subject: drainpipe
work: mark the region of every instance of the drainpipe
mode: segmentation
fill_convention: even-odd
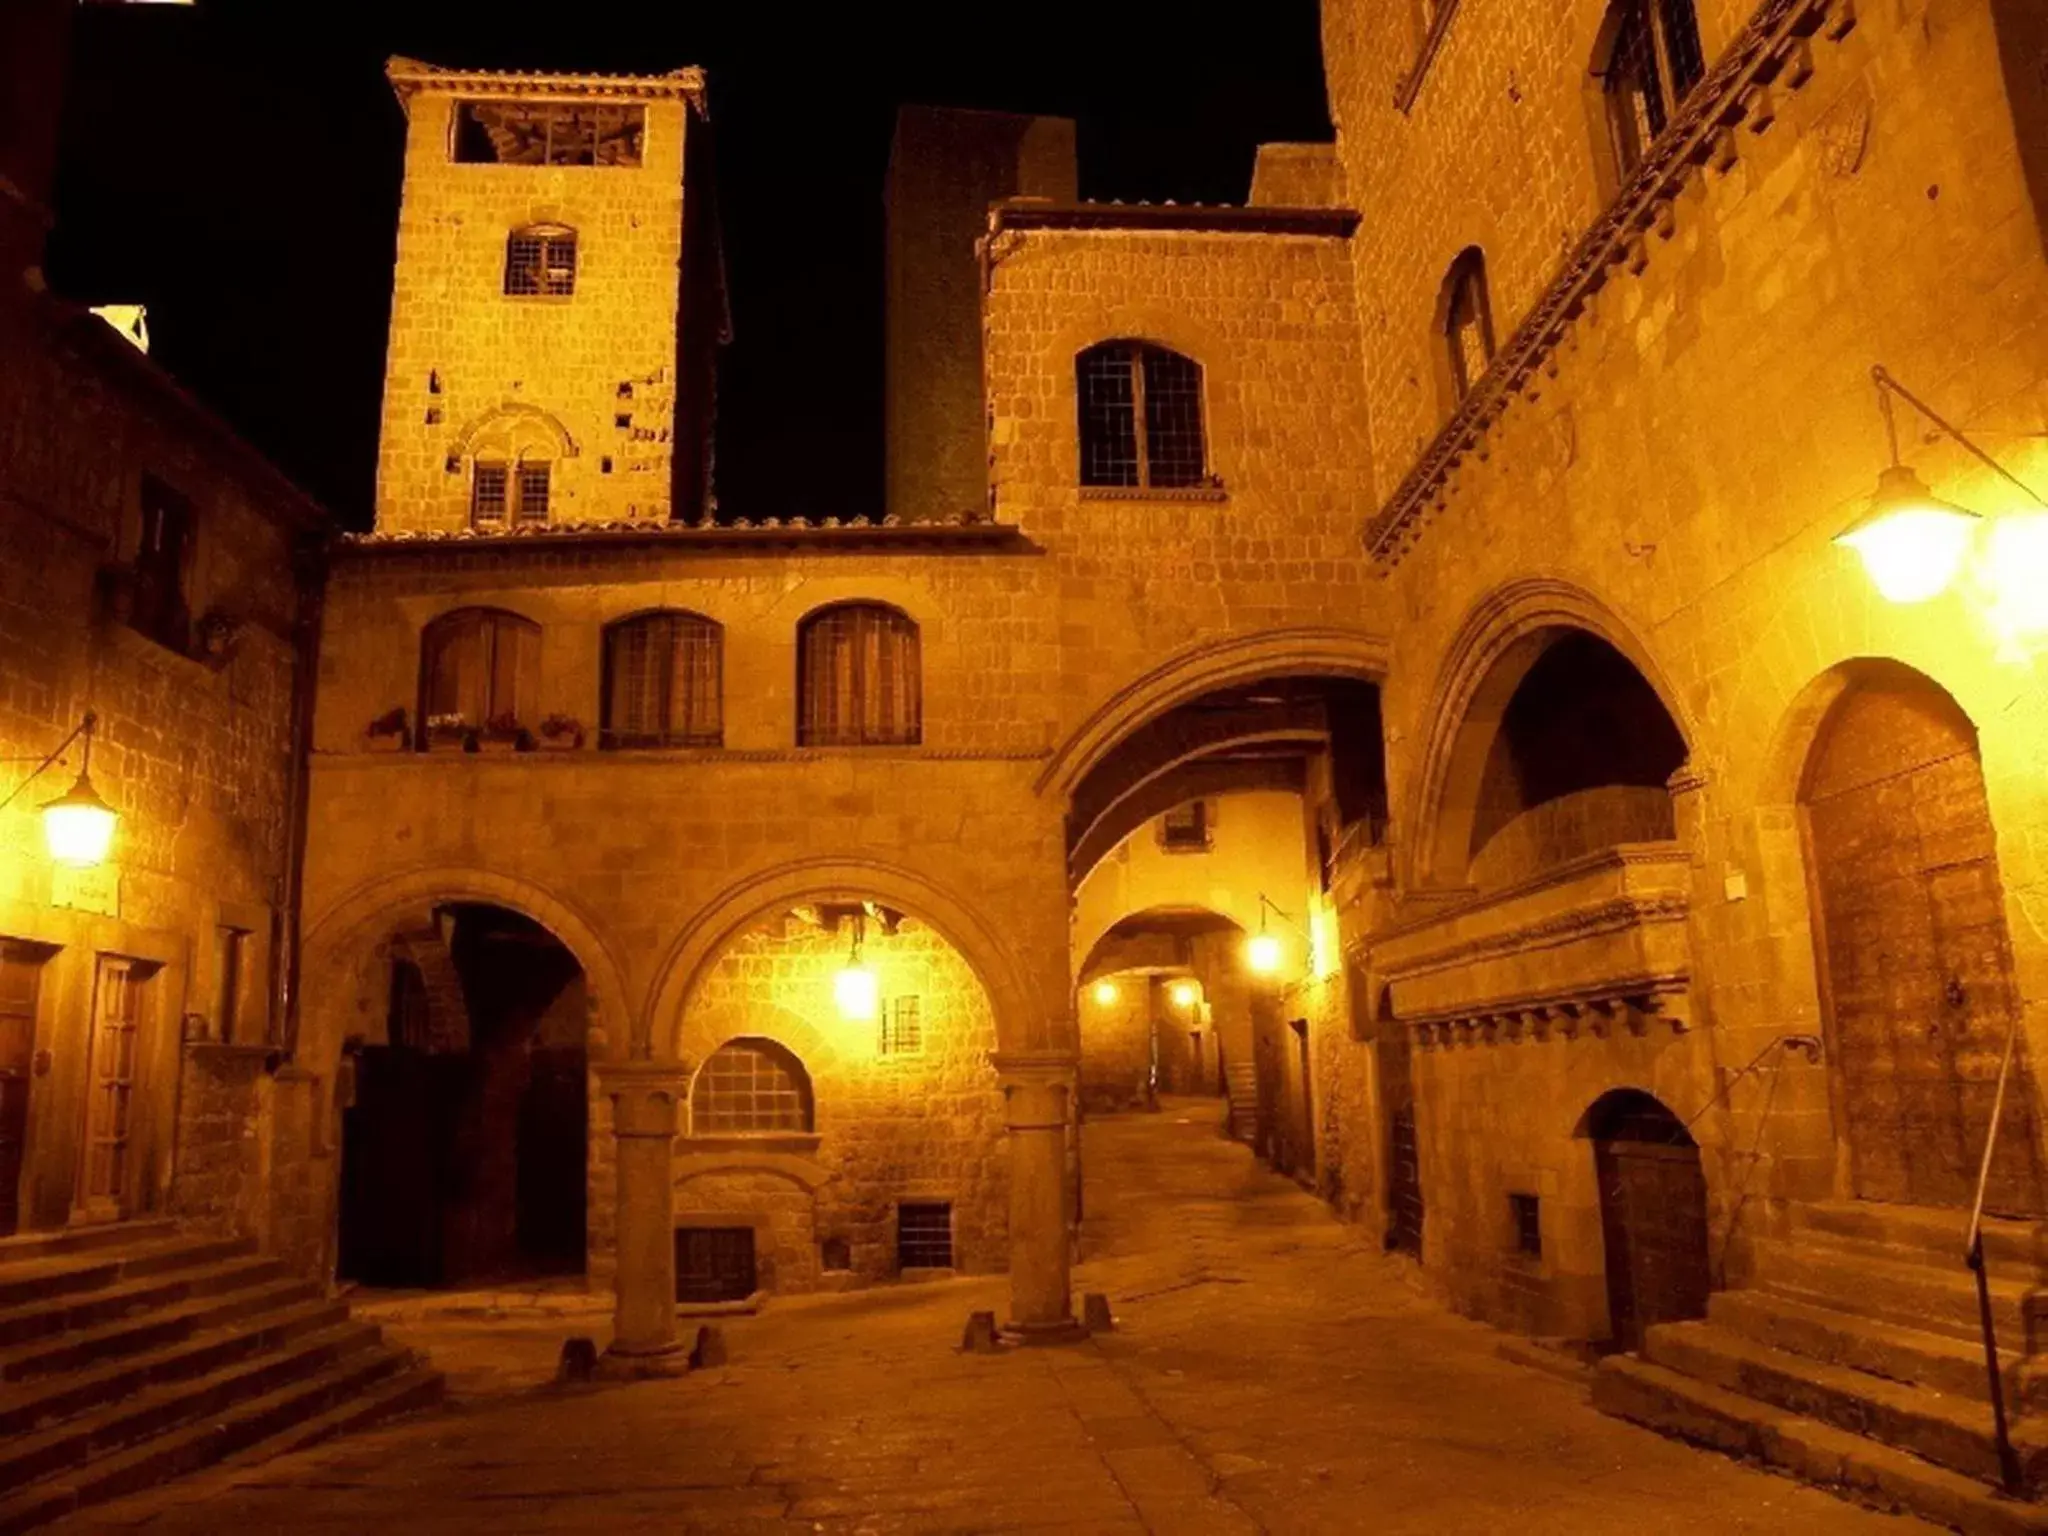
[[[305,851],[307,841],[310,756],[324,608],[326,568],[325,531],[295,549],[293,560],[297,605],[294,633],[294,668],[287,790],[287,838],[283,905],[273,923],[275,995],[275,1015],[282,1023],[282,1059],[289,1061],[295,1057],[300,1025],[300,950]]]

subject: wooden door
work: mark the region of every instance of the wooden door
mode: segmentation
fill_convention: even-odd
[[[1411,1042],[1406,1026],[1389,1018],[1380,1022],[1375,1051],[1382,1110],[1387,1125],[1386,1172],[1388,1227],[1385,1248],[1421,1257],[1424,1207],[1419,1162],[1419,1147],[1412,1081]]]
[[[2017,1003],[2001,885],[1974,730],[1949,697],[1914,675],[1903,674],[1856,687],[1836,706],[1817,745],[1804,796],[1841,1110],[1857,1196],[1873,1200],[1966,1207],[1972,1203],[2005,1040]],[[2036,1134],[2033,1077],[2021,1055],[2007,1097],[1986,1205],[1996,1212],[2026,1216],[2048,1210]]]
[[[79,1206],[87,1220],[116,1220],[130,1213],[135,1196],[131,1155],[141,1031],[146,1020],[156,966],[126,957],[102,956],[98,962],[87,1070],[87,1093]]]
[[[34,1035],[42,965],[48,952],[26,945],[0,940],[0,1237],[14,1233],[20,1225],[20,1186],[25,1158]]]
[[[1645,1330],[1658,1323],[1704,1317],[1710,1285],[1705,1184],[1697,1147],[1634,1139],[1626,1127],[1615,1139],[1597,1139],[1595,1150],[1613,1339],[1623,1349],[1639,1349]]]
[[[1290,1026],[1294,1039],[1299,1085],[1299,1100],[1300,1124],[1298,1150],[1291,1171],[1298,1176],[1313,1181],[1315,1173],[1316,1124],[1313,1097],[1311,1055],[1307,1021],[1303,1018],[1292,1021]]]

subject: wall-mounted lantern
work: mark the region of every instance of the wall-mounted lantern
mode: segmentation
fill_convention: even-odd
[[[1097,981],[1092,990],[1093,999],[1097,1005],[1105,1008],[1113,1005],[1118,999],[1118,989],[1114,982],[1106,978]]]
[[[36,766],[0,803],[2,810],[63,755],[74,742],[83,742],[80,773],[69,791],[45,803],[41,808],[46,847],[53,860],[73,868],[92,868],[106,862],[118,821],[117,812],[95,791],[89,776],[90,750],[97,719],[89,710],[58,746],[42,758],[16,758],[8,761],[36,761]]]
[[[842,1018],[856,1022],[874,1021],[879,1011],[879,982],[874,972],[863,960],[864,915],[856,914],[852,919],[852,936],[848,961],[836,974],[834,980],[834,999]]]

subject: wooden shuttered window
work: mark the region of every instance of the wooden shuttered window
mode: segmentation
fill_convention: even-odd
[[[464,609],[442,616],[428,626],[423,638],[421,716],[428,729],[421,739],[438,727],[480,730],[508,722],[526,724],[537,692],[540,626],[515,614],[489,609]]]
[[[716,746],[722,743],[722,627],[713,621],[684,611],[644,614],[615,623],[606,630],[603,710],[600,743],[605,748]]]
[[[806,618],[799,633],[799,746],[915,744],[921,741],[921,667],[917,624],[900,611],[878,604],[845,604],[821,610]]]

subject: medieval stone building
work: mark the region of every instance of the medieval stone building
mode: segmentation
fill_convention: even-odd
[[[2021,0],[1503,0],[1325,3],[1332,144],[1264,146],[1242,207],[1082,203],[1068,122],[909,108],[888,171],[888,515],[821,521],[716,505],[709,443],[726,310],[703,79],[475,71],[391,61],[408,126],[374,527],[330,547],[309,736],[294,750],[296,587],[238,607],[233,574],[203,575],[189,602],[240,626],[161,686],[251,755],[214,772],[187,746],[178,771],[270,808],[303,764],[304,858],[281,822],[229,839],[239,863],[157,831],[161,726],[120,728],[123,920],[188,935],[161,955],[77,915],[31,858],[5,942],[65,970],[36,1007],[69,1018],[103,953],[138,956],[174,979],[141,1051],[182,1077],[127,1209],[208,1215],[310,1275],[419,1285],[560,1267],[615,1290],[620,1367],[658,1369],[675,1347],[675,1304],[1007,1268],[1019,1336],[1068,1335],[1079,1115],[1182,1093],[1228,1096],[1228,1126],[1399,1252],[1458,1309],[1514,1330],[1612,1350],[1597,1391],[1615,1409],[1956,1515],[1997,1472],[1965,1246],[1982,1203],[1994,1313],[2019,1384],[2047,1146],[2034,1061],[2048,1044],[2041,520],[2048,294],[2048,35]],[[1895,602],[1837,540],[1901,460],[1982,524],[1949,573],[1923,553]],[[262,1027],[172,966],[219,974],[227,935],[295,983]],[[37,742],[121,688],[106,671],[7,697]],[[25,1226],[82,1217],[61,1139],[24,1163]],[[71,498],[106,521],[77,582],[121,585],[120,509],[151,493],[113,480]],[[255,506],[290,528],[299,504],[237,459]],[[83,1057],[32,1094],[78,1097]]]

